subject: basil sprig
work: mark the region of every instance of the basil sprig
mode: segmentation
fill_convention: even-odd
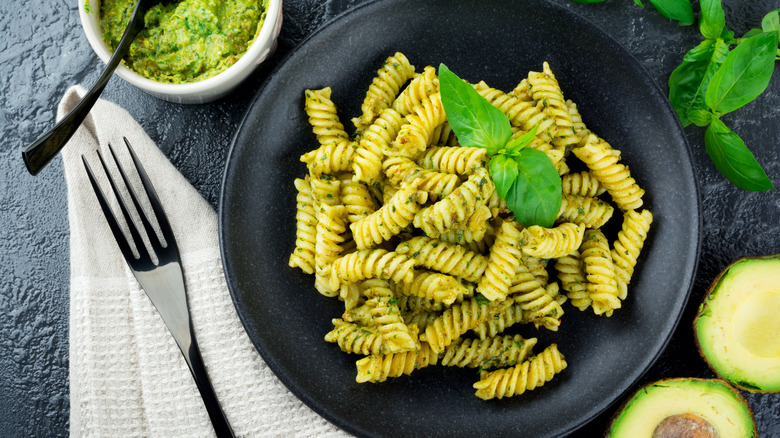
[[[777,10],[768,13],[762,21],[762,29],[753,29],[738,39],[726,28],[725,15],[720,0],[700,0],[701,10],[699,29],[705,40],[686,54],[681,64],[671,74],[669,80],[669,99],[683,126],[693,124],[707,128],[704,138],[706,151],[718,170],[735,185],[748,191],[762,191],[772,189],[773,184],[740,137],[720,120],[722,116],[738,109],[752,101],[766,89],[770,81],[778,54],[778,41],[780,37],[780,22]]]
[[[465,82],[443,64],[439,68],[439,78],[442,103],[449,123],[462,146],[484,148],[490,158],[488,167],[499,196],[507,201],[507,206],[519,222],[526,226],[539,225],[545,227],[552,226],[557,216],[562,200],[561,178],[550,159],[544,152],[525,148],[535,136],[537,127],[515,139],[511,139],[512,132],[509,120],[506,115],[481,96],[473,87]]]

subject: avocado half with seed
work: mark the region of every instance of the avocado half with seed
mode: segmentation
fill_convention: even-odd
[[[726,268],[715,280],[699,309],[694,325],[696,340],[700,353],[718,376],[745,390],[752,392],[780,392],[780,254],[774,255],[741,259]]]
[[[607,438],[755,438],[757,434],[753,416],[745,400],[738,391],[722,380],[710,379],[681,378],[663,380],[647,385],[636,392],[626,403],[613,420],[607,432]]]

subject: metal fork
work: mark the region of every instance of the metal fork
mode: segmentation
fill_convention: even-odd
[[[172,231],[156,192],[128,140],[123,138],[146,193],[166,245],[162,244],[143,210],[123,168],[120,164],[110,144],[109,149],[148,237],[152,250],[158,261],[154,263],[152,256],[147,250],[139,232],[99,150],[98,156],[126,222],[137,250],[138,258],[134,254],[96,179],[86,159],[82,154],[82,160],[95,194],[112,232],[125,259],[139,283],[156,308],[180,349],[189,367],[201,395],[215,431],[218,437],[234,437],[233,432],[221,408],[204,366],[194,333],[188,305],[178,248]]]

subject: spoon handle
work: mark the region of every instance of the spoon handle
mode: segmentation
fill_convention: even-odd
[[[126,29],[117,47],[110,58],[104,70],[98,80],[75,107],[51,129],[23,149],[22,156],[25,164],[30,174],[37,175],[54,157],[60,151],[82,123],[97,100],[122,59],[126,55],[133,40],[144,27],[144,17],[145,9],[142,5],[143,1],[138,1],[134,9]]]

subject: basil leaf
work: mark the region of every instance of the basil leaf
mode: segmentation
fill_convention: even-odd
[[[515,158],[519,172],[506,197],[507,205],[517,220],[525,226],[539,225],[545,227],[552,226],[559,212],[562,199],[561,179],[551,161],[544,152],[534,149],[528,148],[520,151],[519,155]]]
[[[648,0],[664,17],[678,21],[678,24],[682,26],[694,24],[694,15],[690,0]]]
[[[724,27],[723,32],[722,32],[720,37],[724,40],[725,43],[730,45],[736,43],[735,36],[734,32],[729,30],[728,29]]]
[[[489,170],[496,187],[499,197],[506,200],[507,195],[519,172],[517,164],[513,159],[505,155],[494,155],[489,162]]]
[[[641,1],[642,0],[634,0],[634,3],[643,8],[644,8],[644,6]]]
[[[773,73],[775,57],[778,43],[778,31],[754,36],[740,43],[734,50],[730,52],[723,64],[711,79],[705,95],[705,101],[708,107],[718,114],[725,114],[740,108],[754,99],[765,90]]]
[[[538,129],[539,123],[531,130],[516,138],[511,140],[506,144],[505,149],[511,153],[519,151],[530,143],[536,135]]]
[[[690,117],[691,113],[698,110],[707,111],[704,96],[712,77],[726,59],[728,52],[728,46],[722,39],[717,39],[710,46],[710,51],[706,52],[705,42],[690,51],[685,55],[690,59],[697,59],[697,61],[684,62],[673,71],[669,78],[669,99],[683,126],[688,126],[692,121]]]
[[[699,26],[701,34],[706,38],[713,39],[720,37],[722,31],[725,26],[725,13],[721,5],[721,0],[700,0],[701,13],[699,21]]]
[[[774,31],[776,32],[780,32],[780,8],[770,12],[763,17],[761,25],[764,32],[770,32]]]
[[[711,56],[714,49],[713,46],[715,44],[715,40],[711,39],[708,39],[703,41],[698,45],[689,51],[684,55],[683,60],[688,62],[692,62],[704,60],[708,60]]]
[[[760,165],[739,136],[728,128],[720,119],[714,118],[705,133],[705,149],[718,170],[730,181],[740,188],[751,191],[763,191],[772,189],[773,185]]]
[[[484,98],[470,85],[461,80],[457,75],[450,70],[442,63],[439,68],[439,75],[441,99],[449,124],[457,136],[462,146],[486,148],[489,154],[494,154],[507,143],[512,134],[509,120],[503,113]]]
[[[754,28],[752,29],[751,29],[742,36],[742,39],[747,39],[756,35],[763,33],[763,30],[761,29]]]
[[[713,115],[710,111],[708,111],[701,109],[697,109],[692,111],[688,115],[688,119],[697,126],[702,127],[708,126],[711,122]]]

